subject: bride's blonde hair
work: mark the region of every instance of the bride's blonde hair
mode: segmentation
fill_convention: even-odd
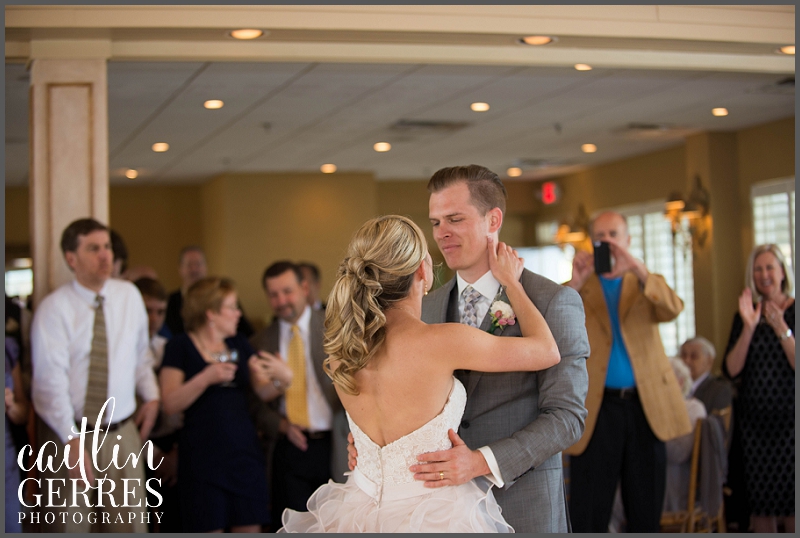
[[[347,394],[355,395],[360,392],[353,376],[366,365],[385,340],[385,309],[408,295],[415,272],[427,256],[427,243],[421,230],[411,219],[397,215],[389,215],[368,220],[354,235],[348,248],[347,255],[338,267],[337,278],[326,305],[324,350],[329,355],[325,362],[326,371],[336,385]],[[334,372],[330,365],[332,360],[339,361]]]

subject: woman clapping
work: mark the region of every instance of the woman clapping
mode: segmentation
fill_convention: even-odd
[[[753,531],[757,533],[776,531],[778,518],[783,519],[786,532],[794,532],[795,498],[795,339],[793,329],[795,325],[795,302],[791,294],[793,290],[792,274],[787,268],[784,256],[775,244],[756,246],[751,254],[748,263],[745,289],[739,298],[739,310],[734,319],[724,363],[724,371],[730,378],[741,381],[735,419],[741,428],[741,440],[744,457],[745,479],[752,512]]]

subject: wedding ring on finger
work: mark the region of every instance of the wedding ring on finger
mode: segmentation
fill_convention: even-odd
[[[439,471],[439,480],[443,480],[444,478],[444,473],[443,471]]]

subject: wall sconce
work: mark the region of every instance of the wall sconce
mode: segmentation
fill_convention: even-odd
[[[561,220],[555,235],[555,243],[560,246],[568,244],[572,245],[577,250],[582,250],[591,251],[590,246],[591,242],[588,229],[589,225],[589,218],[584,206],[579,204],[577,214],[573,217],[566,217]]]
[[[693,189],[685,200],[680,193],[674,192],[670,195],[665,205],[664,216],[670,221],[673,239],[677,233],[685,233],[685,229],[682,225],[682,221],[688,221],[690,239],[695,240],[700,247],[704,246],[708,233],[708,227],[705,222],[710,210],[710,196],[708,192],[703,186],[699,175],[695,175]]]

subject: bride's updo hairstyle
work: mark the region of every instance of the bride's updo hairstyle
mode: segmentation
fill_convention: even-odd
[[[356,395],[360,392],[353,376],[366,365],[385,339],[385,309],[407,296],[413,282],[413,275],[427,256],[427,244],[421,229],[411,220],[403,216],[389,215],[369,220],[355,233],[348,248],[347,255],[338,268],[336,281],[328,298],[325,319],[325,351],[329,356],[325,363],[326,371],[336,385],[347,394]],[[331,371],[330,360],[339,360],[336,371]]]

